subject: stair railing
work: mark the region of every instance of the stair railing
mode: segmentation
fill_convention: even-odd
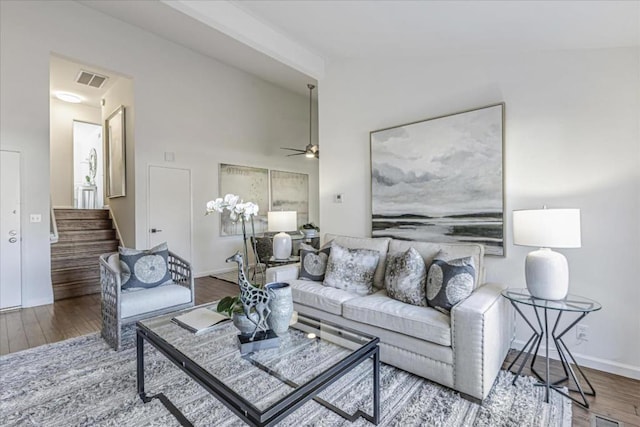
[[[50,199],[50,235],[49,240],[50,238],[50,244],[52,244],[57,243],[59,238],[57,226],[57,223],[54,209]]]

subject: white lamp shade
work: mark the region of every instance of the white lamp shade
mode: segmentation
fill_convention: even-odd
[[[514,244],[524,246],[530,246],[544,248],[581,248],[580,216],[580,209],[536,209],[534,210],[517,210],[513,211],[513,224]]]
[[[297,229],[297,211],[268,211],[268,232],[276,232],[293,231]]]

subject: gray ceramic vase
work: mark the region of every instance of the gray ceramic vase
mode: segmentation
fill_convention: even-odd
[[[239,330],[241,335],[252,335],[254,330],[257,326],[251,321],[250,321],[244,313],[233,313],[232,319],[234,326]],[[255,313],[251,313],[251,318],[257,322],[258,322],[259,318],[258,314],[254,312]]]
[[[293,305],[291,288],[288,283],[278,282],[267,283],[265,288],[269,290],[271,297],[269,304],[271,312],[267,320],[268,326],[278,335],[284,334],[288,329],[293,311]]]

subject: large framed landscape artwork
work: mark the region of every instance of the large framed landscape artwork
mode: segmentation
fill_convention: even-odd
[[[371,132],[370,137],[371,149],[372,237],[389,237],[406,240],[441,242],[472,242],[484,244],[488,255],[504,256],[504,208],[503,193],[504,103],[484,107]]]

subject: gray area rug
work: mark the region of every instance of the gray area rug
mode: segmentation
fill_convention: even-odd
[[[136,361],[133,328],[128,327],[125,349],[119,353],[112,351],[96,333],[0,357],[0,426],[171,426],[180,425],[157,399],[143,405],[136,393]],[[530,377],[519,379],[516,386],[511,386],[512,374],[502,371],[491,393],[482,406],[467,401],[451,390],[387,365],[381,364],[381,426],[571,426],[571,405],[569,400],[554,392],[550,404],[543,403],[543,388],[533,386],[535,380]],[[197,426],[240,426],[245,425],[235,415],[151,347],[146,344],[145,363],[146,390],[151,394],[162,392]],[[359,407],[371,414],[371,363],[363,363],[322,393],[321,397],[349,413]],[[278,426],[346,426],[351,424],[312,400],[282,421]],[[247,386],[260,397],[270,392],[264,385],[247,382]],[[360,418],[353,426],[371,425]],[[229,372],[233,373],[234,367],[229,365]],[[237,333],[231,328],[229,334]]]

